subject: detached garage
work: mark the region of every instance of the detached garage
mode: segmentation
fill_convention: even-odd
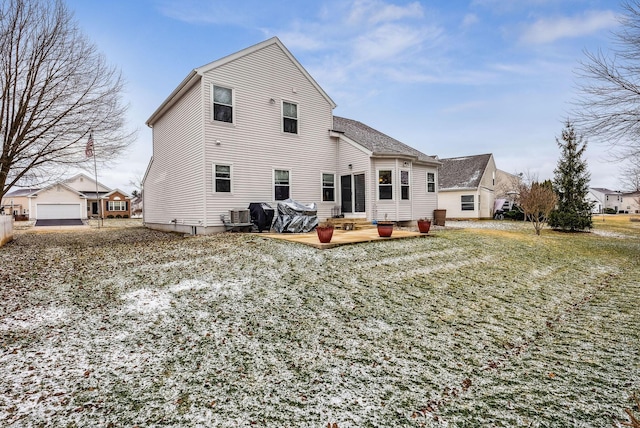
[[[83,211],[81,203],[70,204],[41,204],[36,204],[36,213],[37,219],[81,219]]]

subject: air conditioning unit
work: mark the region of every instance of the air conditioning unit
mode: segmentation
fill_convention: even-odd
[[[230,210],[230,215],[231,223],[249,223],[250,221],[250,211],[247,209],[232,209],[234,210]]]

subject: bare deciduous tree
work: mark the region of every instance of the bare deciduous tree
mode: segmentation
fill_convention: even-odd
[[[578,108],[576,112],[576,124],[584,134],[609,143],[617,149],[616,153],[620,159],[633,157],[640,160],[640,111],[638,107],[640,103],[640,31],[640,0],[629,0],[622,3],[624,15],[620,17],[621,27],[613,36],[614,47],[609,55],[600,50],[586,53],[587,59],[581,63],[578,79],[578,84],[581,94],[578,99]]]
[[[581,94],[578,100],[577,120],[576,125],[582,129],[583,133],[608,142],[617,149],[616,153],[620,159],[633,158],[640,159],[640,82],[638,78],[640,74],[640,0],[631,0],[621,3],[625,14],[620,17],[621,29],[612,34],[614,46],[609,56],[600,50],[596,53],[586,52],[587,59],[581,63],[578,79],[578,84]]]
[[[556,206],[557,198],[555,193],[550,185],[541,184],[537,182],[529,183],[521,183],[518,194],[518,205],[523,212],[526,220],[531,221],[533,225],[537,235],[540,235],[542,229],[547,222],[550,214]]]
[[[125,149],[133,140],[134,134],[125,129],[126,108],[121,101],[123,81],[119,71],[107,65],[105,59],[80,31],[72,15],[61,0],[0,0],[0,89],[2,93],[0,104],[0,135],[2,139],[2,152],[0,156],[0,197],[16,184],[39,185],[48,182],[66,168],[82,166],[86,159],[84,149],[90,132],[93,132],[97,160],[103,162],[111,160]]]
[[[623,186],[624,190],[631,192],[640,192],[640,158],[636,159],[629,159],[627,164],[622,168],[622,172],[620,178],[620,180]]]

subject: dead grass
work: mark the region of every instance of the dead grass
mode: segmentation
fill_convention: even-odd
[[[532,228],[490,231],[489,223],[476,222],[486,228],[437,230],[437,239],[416,239],[359,244],[322,251],[257,235],[233,234],[189,238],[133,227],[50,234],[17,233],[14,241],[0,250],[0,425],[17,426],[334,426],[343,428],[369,426],[609,426],[627,420],[628,396],[640,392],[640,233],[634,228],[618,229],[615,235],[544,233],[538,238]]]

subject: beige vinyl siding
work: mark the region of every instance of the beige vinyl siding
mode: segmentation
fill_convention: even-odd
[[[70,180],[65,181],[65,184],[74,189],[80,192],[85,192],[96,193],[96,183],[94,179],[90,179],[82,175],[79,175]],[[98,188],[97,186],[99,192],[108,192],[112,190],[98,183]]]
[[[479,186],[478,193],[480,199],[480,203],[478,215],[478,218],[492,218],[493,214],[493,206],[495,198],[495,182],[497,174],[495,162],[493,156],[491,156],[488,162]],[[479,207],[477,203],[475,207]]]
[[[416,164],[411,161],[403,159],[374,159],[370,183],[372,187],[372,201],[374,206],[372,211],[373,219],[384,220],[386,214],[389,221],[407,221],[433,217],[433,210],[437,208],[438,202],[438,192],[427,193],[426,175],[428,171],[436,174],[436,184],[437,182],[437,168]],[[378,174],[379,170],[392,170],[393,200],[378,200]],[[409,171],[409,200],[403,200],[401,190],[401,170]]]
[[[204,221],[205,216],[203,204],[203,175],[204,162],[202,158],[202,113],[201,108],[202,100],[199,85],[195,85],[176,104],[154,123],[153,129],[154,139],[154,149],[152,161],[145,179],[144,194],[144,209],[143,213],[145,222],[169,224],[174,218],[178,224],[197,225]]]
[[[446,210],[446,218],[461,219],[478,218],[477,203],[477,190],[471,189],[472,190],[448,191],[440,191],[438,195],[438,208]],[[461,195],[474,195],[474,205],[475,209],[472,211],[461,211]]]
[[[373,159],[372,166],[372,175],[371,179],[373,211],[372,211],[373,219],[381,221],[385,220],[385,214],[388,221],[400,221],[400,206],[399,208],[400,195],[399,165],[403,164],[396,159]],[[389,200],[379,200],[378,181],[378,175],[380,170],[392,170],[392,183],[393,199]]]
[[[436,167],[430,167],[422,165],[414,165],[412,172],[412,183],[411,192],[413,200],[413,221],[422,218],[433,219],[433,212],[437,207],[438,201],[437,184],[438,180]],[[436,192],[427,192],[427,173],[433,173],[435,178]]]
[[[203,77],[204,105],[206,200],[209,225],[221,224],[218,216],[234,208],[247,208],[250,202],[268,202],[275,210],[276,204],[273,198],[273,169],[291,170],[290,197],[302,203],[318,203],[318,214],[320,218],[330,216],[333,204],[321,204],[320,171],[332,172],[336,170],[336,143],[329,138],[329,130],[332,126],[332,112],[331,105],[277,45],[273,44],[227,63],[207,72]],[[211,86],[214,84],[234,89],[234,124],[212,121]],[[212,164],[233,164],[232,194],[214,193],[213,188]],[[298,134],[282,133],[282,101],[298,103]]]
[[[61,185],[53,185],[51,188],[40,191],[34,199],[33,197],[31,206],[36,208],[32,212],[31,217],[36,218],[38,217],[37,209],[38,205],[51,204],[80,204],[80,208],[78,212],[78,218],[85,219],[87,218],[86,205],[86,199],[82,197],[77,193]]]
[[[343,140],[338,140],[337,177],[336,176],[338,190],[336,198],[336,205],[341,205],[340,182],[341,175],[348,175],[365,174],[365,209],[368,220],[373,220],[370,214],[373,205],[371,195],[371,160],[368,154],[358,147]],[[356,217],[362,214],[352,214]],[[351,163],[351,169],[348,167]]]
[[[470,219],[491,218],[494,198],[493,191],[486,189],[472,189],[468,190],[442,191],[438,195],[438,208],[447,210],[446,217],[456,219]],[[474,210],[464,211],[461,208],[461,195],[474,195]]]

